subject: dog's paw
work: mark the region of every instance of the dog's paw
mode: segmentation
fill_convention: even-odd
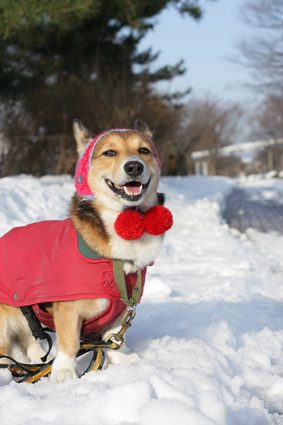
[[[32,344],[27,348],[27,355],[29,358],[31,362],[33,362],[37,361],[42,358],[46,354],[37,342],[36,342]]]
[[[110,363],[113,364],[118,364],[125,361],[128,362],[135,362],[139,360],[139,356],[135,353],[127,354],[121,352],[115,351],[108,351],[108,358]]]
[[[59,351],[53,363],[50,378],[51,381],[64,382],[66,379],[71,378],[73,379],[78,377],[77,370],[77,368],[76,357],[70,357]]]
[[[66,368],[66,369],[55,370],[54,372],[53,369],[50,376],[50,380],[52,381],[56,381],[60,383],[64,382],[65,380],[69,378],[73,379],[78,378],[77,372],[75,370]]]

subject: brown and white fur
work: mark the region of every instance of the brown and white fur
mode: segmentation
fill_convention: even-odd
[[[125,273],[131,273],[152,263],[161,248],[163,237],[150,235],[146,233],[138,239],[129,241],[123,239],[117,235],[114,229],[114,222],[124,206],[138,206],[144,211],[158,204],[163,203],[163,197],[156,192],[158,186],[160,175],[156,154],[151,143],[148,138],[152,136],[147,126],[139,120],[135,123],[135,131],[131,130],[123,132],[111,132],[103,136],[94,148],[90,169],[88,175],[88,184],[95,196],[95,200],[86,200],[77,194],[73,196],[71,207],[71,217],[75,226],[88,246],[102,256],[112,259],[122,259]],[[100,299],[84,299],[72,301],[46,303],[45,309],[54,315],[54,320],[58,345],[58,351],[52,367],[51,380],[62,382],[68,377],[77,378],[76,355],[80,346],[80,331],[83,321],[90,320],[106,309],[108,305],[108,299]],[[32,335],[26,320],[19,308],[0,303],[0,354],[8,355],[15,336],[25,350],[31,361],[37,360],[44,354]],[[83,154],[86,146],[94,137],[79,121],[75,121],[73,127],[79,157]],[[108,350],[108,357],[110,362],[115,364],[125,360],[134,361],[138,358],[136,354],[127,354],[127,349],[124,347],[117,351]],[[140,184],[141,194],[137,196],[128,196],[126,184],[134,181]],[[120,318],[104,333],[103,338],[120,329]],[[135,167],[127,167],[130,161]]]

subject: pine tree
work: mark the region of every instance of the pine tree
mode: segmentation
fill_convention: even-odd
[[[119,106],[113,96],[123,97],[120,92],[117,96],[117,86],[122,85],[124,90],[124,97],[143,97],[143,108],[148,107],[152,94],[150,83],[160,80],[172,78],[185,72],[183,62],[170,66],[166,66],[153,73],[148,72],[148,65],[158,57],[150,50],[138,55],[137,47],[140,40],[153,25],[148,19],[154,16],[172,2],[181,12],[198,20],[201,16],[201,11],[197,0],[34,0],[0,0],[0,97],[6,105],[6,111],[10,108],[12,119],[5,132],[11,142],[19,134],[26,135],[28,142],[27,152],[36,151],[31,155],[36,165],[39,157],[44,157],[45,166],[24,168],[18,171],[33,172],[51,172],[59,173],[69,171],[71,166],[64,167],[69,151],[72,165],[75,161],[75,153],[72,145],[73,141],[68,142],[71,129],[71,123],[74,118],[81,118],[82,110],[88,115],[85,105],[91,102],[90,94],[96,95],[106,109],[111,103],[113,118],[109,125],[122,126],[129,116],[124,121],[121,113],[114,115]],[[94,114],[87,119],[93,132],[102,131]],[[29,134],[38,135],[41,131],[41,145],[30,141]],[[144,73],[134,72],[134,64],[143,65]],[[14,140],[9,151],[15,156],[18,152]],[[52,161],[47,162],[50,155],[57,162],[57,166],[52,168]],[[54,147],[48,137],[52,135],[60,135],[59,139],[52,139]],[[138,111],[135,104],[132,120]],[[25,152],[21,138],[21,150]]]

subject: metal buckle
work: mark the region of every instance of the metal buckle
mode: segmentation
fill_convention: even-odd
[[[125,339],[124,337],[120,337],[118,334],[112,333],[105,339],[105,343],[109,343],[107,342],[111,341],[118,345],[120,349],[125,343]]]
[[[131,323],[134,318],[136,314],[136,306],[134,306],[133,309],[128,308],[122,319],[121,324],[121,328],[117,334],[114,333],[109,335],[105,340],[106,344],[111,338],[113,342],[119,344],[119,348],[121,348],[125,343],[125,338],[124,336],[129,327],[131,327]]]

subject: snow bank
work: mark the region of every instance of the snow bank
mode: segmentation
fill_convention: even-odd
[[[7,370],[0,371],[0,423],[12,425],[39,425],[43,424],[64,425],[92,423],[102,425],[152,424],[213,425],[257,425],[282,424],[283,360],[282,352],[283,334],[282,236],[274,234],[261,234],[253,230],[239,237],[233,235],[221,217],[226,197],[237,182],[226,178],[187,177],[183,178],[162,178],[159,190],[166,193],[166,205],[174,214],[174,226],[166,236],[164,247],[154,266],[149,269],[144,296],[132,326],[127,335],[128,346],[140,356],[138,363],[122,363],[62,384],[52,383],[46,378],[35,384],[16,384]],[[42,219],[64,218],[68,210],[68,202],[74,188],[70,177],[47,177],[39,179],[26,176],[0,179],[0,230],[2,234],[11,227]],[[252,183],[259,194],[266,190],[266,181],[258,180]],[[278,182],[278,187],[283,190],[282,182]]]
[[[21,175],[16,177],[8,177],[0,180],[0,235],[2,235],[13,227],[25,225],[36,221],[56,219],[64,219],[68,213],[70,199],[75,189],[71,176],[46,176],[39,179],[28,175]]]

